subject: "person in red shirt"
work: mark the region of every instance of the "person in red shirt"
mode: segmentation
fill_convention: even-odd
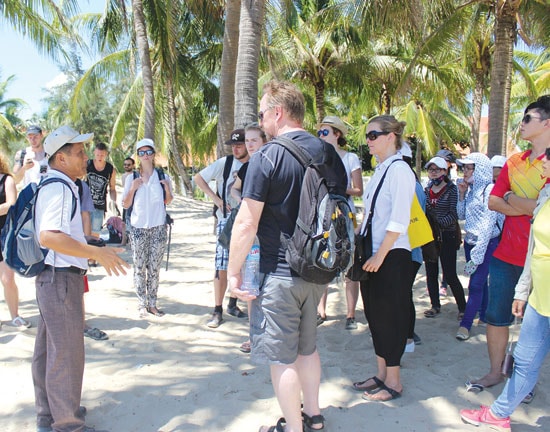
[[[513,322],[512,307],[515,287],[522,272],[527,252],[530,222],[539,192],[549,180],[543,176],[543,161],[545,150],[550,144],[550,95],[545,95],[526,107],[520,129],[521,138],[531,143],[531,149],[511,156],[504,166],[491,193],[488,204],[490,209],[502,213],[506,216],[501,239],[490,264],[489,276],[489,299],[486,313],[487,329],[487,341],[490,364],[490,371],[480,379],[469,381],[466,384],[468,391],[479,391],[502,382],[501,367],[509,336],[509,325]]]

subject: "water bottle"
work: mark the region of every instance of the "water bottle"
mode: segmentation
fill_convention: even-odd
[[[250,294],[257,296],[259,295],[260,279],[260,244],[256,236],[250,251],[248,254],[241,270],[242,280],[241,290],[250,292]]]

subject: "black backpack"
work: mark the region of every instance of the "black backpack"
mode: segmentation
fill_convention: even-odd
[[[234,156],[229,154],[226,158],[224,165],[223,177],[222,194],[221,198],[223,203],[223,208],[222,210],[224,218],[227,218],[227,202],[226,195],[227,181],[229,177],[233,163]],[[217,211],[218,207],[215,205],[213,205],[212,214],[215,218]],[[218,192],[215,193],[219,196]]]
[[[314,161],[307,151],[298,146],[289,138],[282,136],[271,142],[282,146],[292,154],[301,164],[305,170],[301,191],[298,215],[294,232],[290,238],[282,238],[282,243],[286,249],[286,259],[292,269],[308,282],[319,284],[327,284],[341,273],[345,274],[352,263],[354,247],[354,233],[353,214],[345,194],[347,183],[347,177],[342,161],[330,144],[320,140],[323,146],[322,159]]]

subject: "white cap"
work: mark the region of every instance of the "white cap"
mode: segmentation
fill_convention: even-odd
[[[141,148],[146,146],[151,147],[154,151],[155,149],[154,141],[148,138],[144,138],[136,143],[136,151],[137,151]]]
[[[491,158],[491,163],[492,167],[493,167],[503,168],[506,163],[507,158],[501,155],[496,155]]]
[[[407,157],[412,159],[412,151],[408,143],[407,142],[403,142],[402,147],[396,152],[404,157]]]
[[[467,157],[460,159],[457,160],[457,164],[462,165],[470,164],[474,164],[475,166],[475,161]]]
[[[442,157],[436,156],[437,157],[433,157],[427,164],[426,162],[425,168],[428,168],[431,164],[435,164],[438,168],[447,170],[446,169],[448,168],[447,162]]]
[[[89,141],[94,138],[94,133],[80,134],[69,126],[61,126],[47,136],[44,142],[44,149],[47,155],[51,156],[66,144],[73,143],[84,143]]]

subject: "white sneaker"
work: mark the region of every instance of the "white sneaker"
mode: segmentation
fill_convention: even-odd
[[[31,323],[20,316],[16,316],[12,321],[12,325],[15,327],[22,328],[29,328],[33,325]]]
[[[414,339],[413,341],[406,344],[405,351],[407,353],[413,353],[415,350],[415,346]]]

